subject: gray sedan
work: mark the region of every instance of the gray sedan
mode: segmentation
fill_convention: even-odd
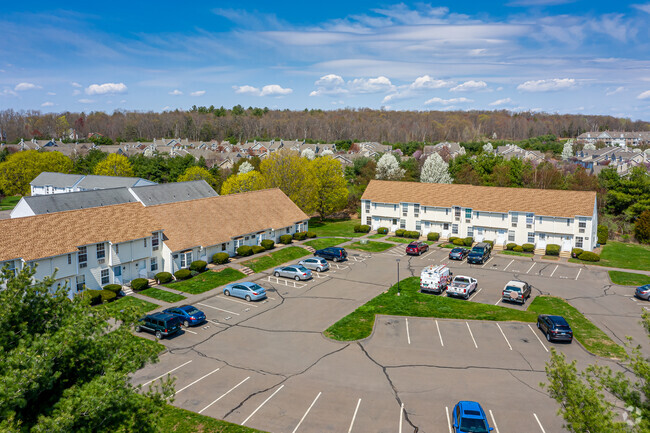
[[[307,259],[301,260],[298,264],[303,266],[310,270],[314,270],[318,272],[322,272],[329,269],[329,263],[324,258],[318,257],[312,257]]]
[[[274,270],[274,276],[279,277],[283,277],[292,278],[297,281],[302,280],[307,280],[312,278],[312,272],[304,266],[300,265],[290,265],[292,266],[279,267]]]

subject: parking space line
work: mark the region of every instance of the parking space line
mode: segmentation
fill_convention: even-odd
[[[528,326],[531,331],[535,336],[546,352],[548,352],[548,350],[547,348],[541,340],[537,334],[534,330],[529,324]]]
[[[422,259],[426,258],[427,257],[431,254],[435,252],[435,250],[433,250],[429,252],[422,257]]]
[[[348,433],[351,433],[353,427],[357,414],[361,402],[361,398],[359,398],[352,418],[351,423],[349,428]]]
[[[403,402],[401,405],[400,413],[399,426],[399,433],[402,433],[403,420],[404,404]]]
[[[439,261],[442,262],[448,258],[446,256],[442,256],[444,257]]]
[[[482,266],[483,269],[493,258],[494,257],[490,257]]]
[[[558,269],[559,265],[556,265],[555,269],[553,271],[550,276],[552,278],[557,269]]]
[[[452,428],[451,421],[449,413],[448,407],[445,407],[445,410],[448,423],[449,433],[452,433]]]
[[[478,348],[477,344],[470,327],[468,322],[466,322],[467,327],[469,331],[471,337],[474,343],[476,349],[477,348]]]
[[[576,277],[575,276],[575,280],[577,280],[580,274],[582,269],[580,268],[578,273]]]
[[[220,325],[220,323],[211,319],[207,319],[207,321],[216,325]]]
[[[507,271],[508,267],[514,262],[514,260],[513,258],[504,269],[503,271],[505,271],[503,272]]]
[[[278,392],[284,387],[284,383],[276,390],[249,415],[241,424],[242,426],[258,411]]]
[[[493,305],[497,305],[502,302],[502,299],[500,299]]]
[[[496,433],[499,433],[499,430],[497,425],[493,414],[491,410],[489,410],[489,411]]]
[[[637,302],[636,298],[632,297],[629,298],[636,303]]]
[[[502,329],[499,324],[500,323],[496,323],[497,326],[501,332],[501,333],[504,338],[510,349],[511,350],[513,350],[512,347],[509,342]]]
[[[249,376],[240,382],[225,393],[223,394],[211,403],[198,412],[200,414],[202,413],[214,404],[227,395],[232,391],[238,387],[249,379],[250,379],[250,376]]]
[[[436,324],[439,337],[440,341],[442,347],[444,347],[444,345],[440,330],[439,325],[437,319],[435,322]]]
[[[186,389],[200,381],[212,374],[220,370],[220,368],[216,368],[216,369],[198,379],[186,386],[175,392],[176,395]]]
[[[546,433],[539,419],[535,413],[533,413],[534,416],[542,432],[542,433]]]
[[[142,383],[142,387],[144,387],[157,380],[175,371],[188,364],[192,362],[192,360],[190,360],[186,362],[177,367],[143,384]]]
[[[188,329],[184,329],[185,332],[193,333],[191,334],[197,335],[197,332],[191,331]]]
[[[526,273],[528,274],[533,268],[536,264],[536,262],[533,263],[533,264]]]
[[[483,288],[480,288],[472,294],[468,300],[470,300],[476,296],[482,289]]]
[[[219,296],[219,299],[227,300],[233,302],[249,306],[255,308],[257,308],[260,307],[251,303],[237,300],[233,299],[229,297],[223,296]]]
[[[322,392],[319,392],[318,394],[309,407],[297,425],[292,432],[293,433],[295,433],[298,429],[310,411],[320,396]]]
[[[216,307],[201,303],[198,303],[198,305],[204,306],[210,308],[225,312],[227,313],[237,315],[241,315],[238,313],[236,313],[228,310],[222,309]]]
[[[409,345],[411,344],[410,335],[409,331],[408,318],[406,318],[406,330],[408,343]]]

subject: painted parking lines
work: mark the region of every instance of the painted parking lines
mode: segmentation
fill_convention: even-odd
[[[403,421],[404,407],[404,403],[402,403],[401,406],[400,411],[399,428],[399,433],[402,433]]]
[[[201,414],[206,410],[216,403],[231,392],[232,391],[241,385],[249,379],[250,379],[250,376],[244,379],[225,393],[223,394],[208,405],[199,411],[198,413]]]
[[[316,277],[318,279],[324,279],[329,277],[329,275],[328,274],[316,273],[311,274]]]
[[[533,268],[537,263],[538,262],[534,262],[531,267],[530,267],[526,273],[528,274]]]
[[[512,350],[513,350],[511,345],[508,340],[499,324],[500,323],[496,323],[496,324],[500,331],[503,337],[508,345],[509,349]]]
[[[489,410],[490,415],[492,420],[492,423],[496,432],[496,433],[500,433],[497,425],[493,414],[491,410]]]
[[[249,306],[250,307],[257,308],[260,306],[247,302],[241,301],[227,297],[225,295],[223,296],[218,296],[219,299],[227,300],[233,302]]]
[[[550,276],[552,278],[554,274],[557,270],[559,266],[560,265],[556,265],[555,269],[553,271]]]
[[[408,343],[409,345],[411,344],[409,328],[408,322],[408,318],[406,318],[406,330]]]
[[[227,313],[236,315],[240,315],[241,314],[237,313],[227,310],[216,307],[206,304],[202,303],[198,303],[198,305],[199,305],[210,308]]]
[[[452,428],[451,421],[449,413],[449,411],[448,407],[445,407],[445,410],[448,424],[449,432],[450,433],[452,433]]]
[[[546,433],[539,419],[535,413],[533,413],[534,417],[537,422],[539,427],[542,432],[542,433]]]
[[[429,251],[428,253],[421,257],[423,259],[427,258],[427,257],[437,251],[434,250]]]
[[[190,360],[186,362],[177,367],[143,384],[142,383],[142,387],[144,387],[169,374],[175,371],[192,362],[192,360]]]
[[[511,262],[510,261],[503,270],[504,272],[507,271],[508,267],[514,262],[514,259],[512,259]]]
[[[468,300],[472,300],[482,289],[483,288],[480,288],[472,294]]]
[[[216,368],[216,369],[210,372],[186,386],[175,392],[176,396],[178,394],[184,390],[190,387],[209,376],[216,372],[220,370],[220,368]]]
[[[468,322],[466,322],[467,327],[471,337],[476,349],[478,349],[478,348],[477,344],[470,327]]]
[[[268,282],[289,287],[298,288],[302,288],[306,286],[308,284],[296,282],[295,280],[291,280],[281,279],[278,277],[272,276],[268,276],[267,278]]]
[[[253,416],[256,413],[272,398],[285,386],[283,385],[282,385],[276,390],[265,400],[241,423],[242,426],[246,424]]]
[[[444,347],[443,339],[442,338],[440,329],[438,321],[437,320],[435,321],[439,337],[440,341],[442,347]]]
[[[528,325],[528,326],[531,331],[535,336],[546,352],[548,352],[548,350],[547,348],[541,340],[538,335],[530,325]]]
[[[497,305],[502,302],[502,301],[501,297],[494,305]]]
[[[494,257],[490,257],[482,266],[481,268],[485,268],[485,267],[493,258]]]
[[[580,275],[582,268],[580,268],[578,273],[575,278],[576,281]]]
[[[198,333],[193,331],[191,331],[188,329],[184,329],[185,332],[188,332],[195,335],[198,335]]]
[[[348,269],[349,267],[349,266],[337,264],[338,263],[333,263],[329,266],[332,267],[337,267],[335,268],[339,270]]]
[[[314,405],[321,395],[322,393],[323,392],[319,392],[301,419],[292,432],[292,433],[296,433],[296,432]]]
[[[361,402],[361,398],[359,398],[353,415],[349,428],[348,433],[351,433],[353,428],[354,424],[358,411]]]

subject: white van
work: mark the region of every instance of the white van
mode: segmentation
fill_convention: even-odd
[[[448,285],[452,279],[452,273],[446,265],[431,265],[424,268],[421,273],[420,280],[420,284],[421,292],[431,292],[439,294],[446,290]]]

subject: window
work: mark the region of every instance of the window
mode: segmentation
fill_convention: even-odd
[[[467,237],[473,237],[473,228],[472,226],[468,226],[467,229]]]
[[[226,249],[226,243],[222,243],[221,246],[221,251],[225,251]]]
[[[97,261],[101,260],[105,258],[105,244],[103,243],[99,243],[101,244],[97,244],[96,251]]]
[[[249,240],[249,237],[247,236],[246,235],[245,240]]]
[[[511,242],[515,242],[515,231],[509,231],[508,234],[508,241]]]
[[[84,246],[83,247],[79,247],[78,258],[79,268],[85,268],[87,265],[87,248],[88,247]]]
[[[119,254],[119,244],[115,244],[115,254]]]
[[[445,211],[445,215],[449,215],[449,208],[446,208]]]
[[[143,241],[144,248],[148,247],[147,246],[147,238],[144,238]]]
[[[189,266],[191,264],[192,260],[192,253],[190,250],[189,252],[181,253],[180,255],[180,259],[181,261],[180,266],[181,268],[185,268]]]
[[[404,203],[402,205],[402,216],[405,217],[408,215],[408,204]]]
[[[577,248],[582,248],[583,246],[583,237],[576,237],[576,243],[575,241],[576,247]]]
[[[581,217],[578,223],[579,231],[579,233],[585,233],[586,225],[586,220],[582,218]]]
[[[541,216],[536,217],[538,218],[538,223],[540,223],[540,225],[543,221],[543,217]]]
[[[406,229],[406,221],[403,219],[401,219],[400,222],[400,229]]]
[[[461,213],[461,208],[459,207],[455,207],[454,209],[455,213],[455,217],[456,219],[460,219]]]
[[[568,219],[566,220],[567,226],[570,226],[571,222],[571,219]]]
[[[157,233],[153,233],[152,239],[152,243],[151,241],[153,251],[154,251],[158,250],[159,246],[159,233],[155,232]]]
[[[527,241],[529,243],[534,243],[535,241],[534,232],[528,232],[528,236]]]
[[[533,223],[534,223],[534,214],[532,213],[527,213],[526,216],[526,220],[527,228],[531,228]]]
[[[69,266],[72,262],[71,254],[68,254],[67,257],[67,262]]]
[[[512,227],[517,227],[518,221],[518,213],[514,212],[516,213],[512,213],[511,221],[512,225]]]
[[[365,204],[365,210],[368,214],[370,212],[371,208],[371,203],[370,201],[366,201]]]
[[[366,220],[366,224],[369,225],[371,225],[371,220],[373,219],[369,216],[367,216]]]
[[[502,218],[502,221],[505,221],[506,217],[506,216],[505,212],[504,214],[501,214]]]
[[[103,286],[109,284],[109,269],[103,269],[100,274],[101,278],[101,285]]]
[[[449,223],[443,223],[443,230],[449,230]]]
[[[78,275],[76,278],[76,287],[77,291],[81,291],[84,290],[85,282],[85,276],[83,275]]]
[[[420,230],[421,232],[421,221],[419,220],[417,220],[415,226],[415,230],[419,232]]]
[[[466,208],[465,211],[465,218],[467,219],[471,219],[472,215],[472,209],[470,208]],[[478,217],[478,212],[476,212],[476,216]]]
[[[458,224],[452,224],[452,234],[458,234]]]
[[[419,217],[420,205],[418,204],[414,204],[414,217],[418,218]]]
[[[152,257],[150,263],[150,268],[152,272],[156,271],[158,270],[157,257]]]

